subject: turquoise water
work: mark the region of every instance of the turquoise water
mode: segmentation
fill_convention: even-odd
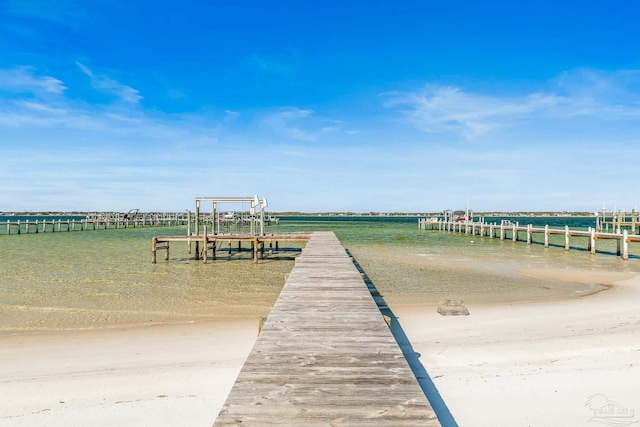
[[[170,261],[151,264],[151,238],[160,235],[186,235],[186,226],[176,227],[155,227],[12,235],[0,235],[0,333],[28,330],[114,327],[122,325],[194,321],[203,319],[254,316],[268,313],[294,263],[295,251],[283,251],[255,264],[247,260],[248,252],[227,256],[221,251],[220,260],[204,264],[187,253],[186,245],[172,245]],[[613,255],[604,253],[593,256],[581,248],[579,240],[569,253],[559,247],[545,248],[540,244],[528,245],[524,243],[442,232],[418,230],[416,217],[282,217],[279,226],[267,227],[267,231],[333,231],[362,267],[376,287],[391,301],[433,302],[443,298],[460,298],[470,301],[491,299],[509,301],[544,297],[567,296],[593,291],[593,287],[551,280],[534,279],[515,275],[519,269],[540,268],[584,269],[623,272],[640,272],[637,257],[626,262]],[[573,228],[593,226],[592,218],[544,218],[554,227],[562,228],[566,223]],[[536,219],[525,220],[518,218],[521,224],[545,225]],[[614,242],[608,247],[599,242],[598,250],[615,251]]]

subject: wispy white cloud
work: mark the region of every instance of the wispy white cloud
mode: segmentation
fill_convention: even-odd
[[[225,115],[224,120],[226,122],[230,122],[234,121],[240,116],[240,112],[232,110],[224,110]]]
[[[419,91],[411,93],[394,93],[385,105],[394,108],[399,107],[414,125],[427,132],[440,132],[453,131],[462,133],[465,137],[470,138],[489,132],[507,121],[523,117],[559,104],[565,101],[557,95],[536,93],[527,96],[510,98],[468,93],[457,87],[429,85]]]
[[[294,107],[285,107],[269,114],[262,119],[262,125],[288,137],[297,140],[312,142],[317,142],[322,135],[339,130],[341,123],[340,121],[314,116],[314,110],[302,109]]]
[[[305,130],[301,126],[303,121],[311,116],[314,111],[290,107],[279,110],[269,115],[263,120],[263,124],[268,127],[291,138],[299,140],[311,142],[316,141],[318,137],[317,133]]]
[[[567,105],[571,108],[564,112],[569,115],[597,115],[603,118],[609,118],[613,119],[640,116],[640,70],[621,70],[610,72],[588,69],[580,69],[564,72],[551,82],[570,101]]]
[[[51,76],[36,75],[32,67],[18,67],[10,69],[0,70],[0,90],[16,93],[26,93],[38,95],[61,94],[68,88],[64,86],[63,81]]]
[[[90,78],[91,84],[95,89],[103,93],[114,96],[126,103],[136,104],[143,98],[140,94],[139,91],[129,86],[124,85],[113,79],[105,75],[95,73],[85,65],[77,61],[76,64],[81,71]]]
[[[111,114],[108,110],[100,109],[83,108],[79,106],[73,106],[63,101],[51,103],[22,100],[0,101],[0,127],[18,129],[32,130],[33,128],[50,129],[62,128],[70,130],[88,130],[117,132],[127,128],[133,128],[135,124],[131,115],[119,114]]]
[[[550,83],[551,89],[535,92],[521,96],[506,96],[467,92],[459,87],[430,84],[414,92],[396,92],[389,95],[386,106],[401,111],[413,125],[427,132],[452,132],[459,133],[470,139],[503,127],[516,125],[530,119],[543,118],[560,120],[581,116],[596,116],[600,118],[623,118],[640,116],[640,70],[630,70],[611,73],[584,69],[564,73]]]

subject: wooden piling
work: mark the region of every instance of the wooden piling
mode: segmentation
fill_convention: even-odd
[[[551,229],[546,225],[542,228],[536,228],[529,224],[525,227],[520,227],[518,223],[508,227],[504,222],[499,225],[486,224],[489,228],[489,237],[497,236],[499,229],[501,241],[506,238],[509,231],[512,233],[511,238],[515,241],[519,239],[518,234],[521,232],[527,232],[527,243],[533,243],[533,234],[540,233],[544,235],[544,244],[545,248],[549,247],[550,235],[560,235],[564,236],[564,247],[566,251],[570,251],[570,241],[571,237],[583,237],[588,239],[587,244],[587,251],[592,254],[596,254],[596,240],[615,240],[617,246],[616,255],[621,256],[622,259],[628,259],[629,255],[628,243],[640,243],[640,236],[629,233],[630,222],[626,222],[614,232],[599,232],[593,227],[589,227],[587,231],[581,230],[571,230],[567,225],[562,229]],[[453,231],[461,233],[463,232],[461,227],[457,227],[446,221],[440,221],[439,226],[434,228],[446,231],[453,227]],[[479,223],[474,227],[477,229],[483,226]],[[606,227],[606,223],[600,222],[601,227]],[[616,217],[615,225],[618,225],[618,218]],[[471,227],[471,224],[466,224],[465,227]]]
[[[547,225],[545,225],[544,232],[544,247],[547,248],[549,247],[549,226]]]

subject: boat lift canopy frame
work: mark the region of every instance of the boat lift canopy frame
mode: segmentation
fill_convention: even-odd
[[[260,200],[257,195],[250,197],[195,197],[195,232],[197,236],[199,233],[199,217],[201,202],[204,201],[212,201],[212,231],[214,235],[218,234],[220,231],[220,227],[219,220],[216,222],[217,203],[250,203],[250,215],[256,215],[256,209],[259,205],[260,209],[259,221],[260,223],[260,236],[264,236],[264,210],[267,206],[267,198]],[[251,236],[256,236],[255,221],[251,220]]]

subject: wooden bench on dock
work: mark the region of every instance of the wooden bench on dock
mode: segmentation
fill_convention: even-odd
[[[239,425],[252,426],[276,425],[281,426],[440,426],[439,422],[359,272],[333,232],[314,232],[303,250],[283,289],[213,426]]]

